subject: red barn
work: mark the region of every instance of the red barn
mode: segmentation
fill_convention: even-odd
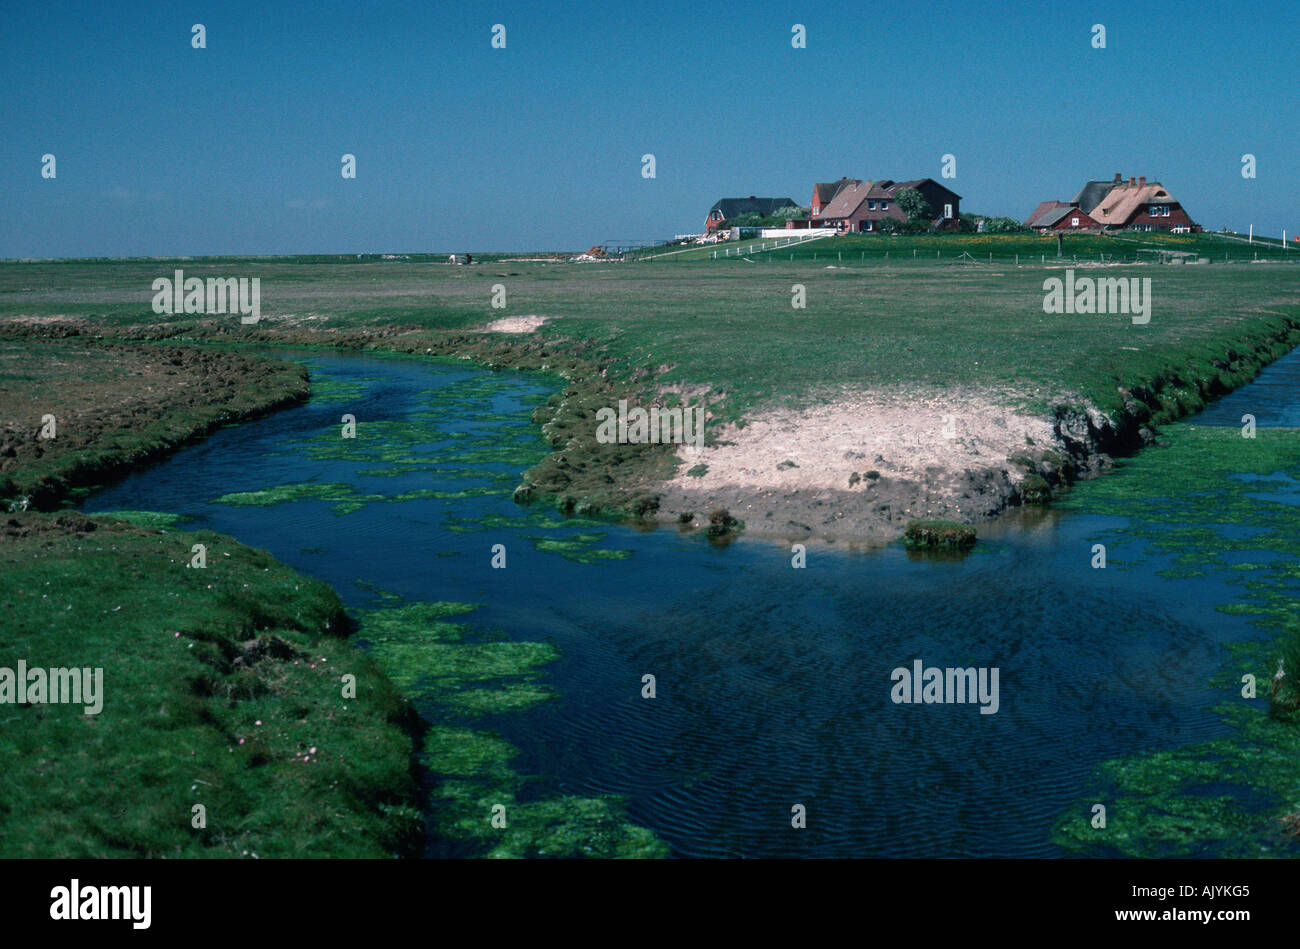
[[[1045,201],[1039,205],[1025,222],[1026,226],[1036,229],[1043,233],[1054,231],[1095,229],[1099,227],[1096,221],[1076,204],[1071,202]]]

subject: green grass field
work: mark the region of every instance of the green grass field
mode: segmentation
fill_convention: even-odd
[[[1229,351],[1242,351],[1282,333],[1300,316],[1300,267],[1287,264],[1120,267],[1086,273],[1152,278],[1151,323],[1139,326],[1123,315],[1051,315],[1043,313],[1043,280],[1060,268],[1006,267],[950,262],[846,262],[841,266],[805,260],[675,262],[626,264],[490,264],[460,267],[429,263],[253,263],[188,270],[196,276],[244,275],[262,278],[262,323],[242,327],[236,317],[159,316],[150,312],[151,280],[173,269],[165,262],[0,264],[0,332],[6,318],[21,316],[83,320],[107,334],[218,338],[222,341],[292,339],[330,345],[337,333],[393,327],[442,335],[465,332],[499,317],[534,313],[553,318],[534,335],[542,341],[589,340],[614,377],[651,379],[653,384],[711,388],[713,417],[738,418],[762,403],[829,400],[841,386],[958,385],[1018,391],[1037,409],[1073,392],[1107,410],[1118,408],[1117,385],[1143,385],[1164,377],[1174,415],[1180,398],[1193,408],[1195,391]],[[795,284],[806,288],[806,309],[791,307]],[[505,290],[505,308],[492,308],[496,286]]]

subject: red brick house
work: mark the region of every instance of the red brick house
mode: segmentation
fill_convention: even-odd
[[[877,181],[852,181],[840,187],[829,204],[822,207],[820,214],[815,214],[814,219],[818,226],[836,227],[848,232],[862,233],[879,232],[886,221],[905,222],[908,216],[897,204],[898,193],[907,189],[914,189],[922,195],[931,211],[930,224],[937,229],[954,228],[958,225],[960,196],[929,178],[899,182],[888,179]]]
[[[829,183],[815,183],[810,210],[812,218],[816,218],[827,205],[833,200],[835,196],[845,185],[854,184],[860,184],[859,180],[846,177],[841,177],[838,181]]]
[[[1025,226],[1039,230],[1041,234],[1056,231],[1099,229],[1097,222],[1074,202],[1044,201],[1038,206],[1025,222]]]

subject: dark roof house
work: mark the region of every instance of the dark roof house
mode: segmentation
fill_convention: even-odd
[[[1086,213],[1091,214],[1094,209],[1107,195],[1113,188],[1122,182],[1122,176],[1117,172],[1112,181],[1089,181],[1071,201]]]
[[[765,218],[781,208],[798,207],[792,199],[788,198],[757,197],[752,195],[745,198],[722,198],[712,206],[706,219],[706,231],[712,231],[723,221],[749,214],[759,214]]]

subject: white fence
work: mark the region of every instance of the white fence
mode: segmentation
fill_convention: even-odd
[[[794,235],[782,240],[775,240],[768,242],[751,243],[735,247],[728,246],[723,248],[723,257],[739,256],[801,244],[811,240],[833,235],[838,232],[833,229],[794,230],[790,229],[764,229],[761,237]],[[711,255],[712,259],[718,259],[719,250],[714,250]]]

